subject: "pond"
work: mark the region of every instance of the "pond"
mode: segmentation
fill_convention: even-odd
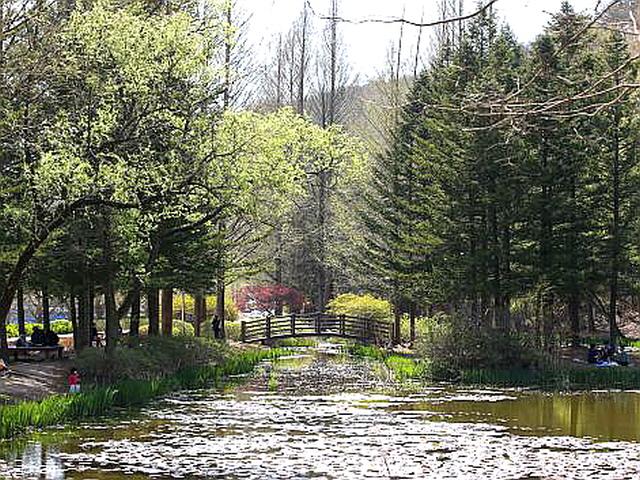
[[[134,414],[126,412],[71,428],[49,430],[23,441],[8,443],[0,448],[0,477],[15,479],[278,479],[594,479],[640,479],[640,392],[594,392],[578,394],[547,394],[539,392],[454,388],[443,386],[397,390],[379,364],[356,359],[310,353],[263,365],[256,374],[234,389],[186,392],[172,395]]]

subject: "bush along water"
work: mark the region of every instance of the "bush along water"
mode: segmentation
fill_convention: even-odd
[[[231,352],[227,358],[217,364],[190,366],[184,367],[169,376],[153,379],[138,379],[124,380],[109,386],[97,386],[83,393],[72,395],[60,395],[52,396],[40,401],[31,401],[0,407],[0,438],[8,439],[24,433],[34,428],[41,428],[87,418],[94,418],[104,414],[117,407],[124,408],[141,406],[154,398],[176,390],[205,388],[214,386],[219,387],[232,376],[250,373],[257,364],[264,360],[278,358],[286,353],[286,349],[256,350]]]

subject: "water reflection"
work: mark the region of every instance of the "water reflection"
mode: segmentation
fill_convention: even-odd
[[[19,479],[71,479],[128,480],[181,478],[190,479],[361,479],[365,478],[396,479],[578,479],[596,478],[629,479],[640,478],[640,449],[637,414],[640,407],[640,395],[632,393],[561,395],[461,389],[431,388],[407,397],[365,392],[375,383],[371,365],[342,361],[332,369],[326,358],[315,361],[297,358],[267,369],[241,390],[230,392],[185,392],[156,403],[134,417],[111,418],[106,425],[83,424],[65,433],[57,432],[0,453],[0,477]],[[279,392],[268,392],[267,382],[277,373]],[[302,382],[306,388],[293,388]]]

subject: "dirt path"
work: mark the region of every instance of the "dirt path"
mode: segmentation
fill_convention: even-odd
[[[55,393],[63,393],[66,389],[66,377],[71,366],[71,360],[60,360],[50,361],[12,362],[10,366],[12,372],[6,376],[0,377],[0,403],[39,399]]]

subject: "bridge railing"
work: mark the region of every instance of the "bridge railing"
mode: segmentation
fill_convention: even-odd
[[[269,317],[241,322],[241,341],[248,343],[295,337],[324,336],[333,336],[354,339],[367,342],[381,344],[388,343],[393,337],[393,331],[392,324],[377,320],[345,315],[337,315],[318,313],[308,313],[306,314],[294,314],[278,317]]]

